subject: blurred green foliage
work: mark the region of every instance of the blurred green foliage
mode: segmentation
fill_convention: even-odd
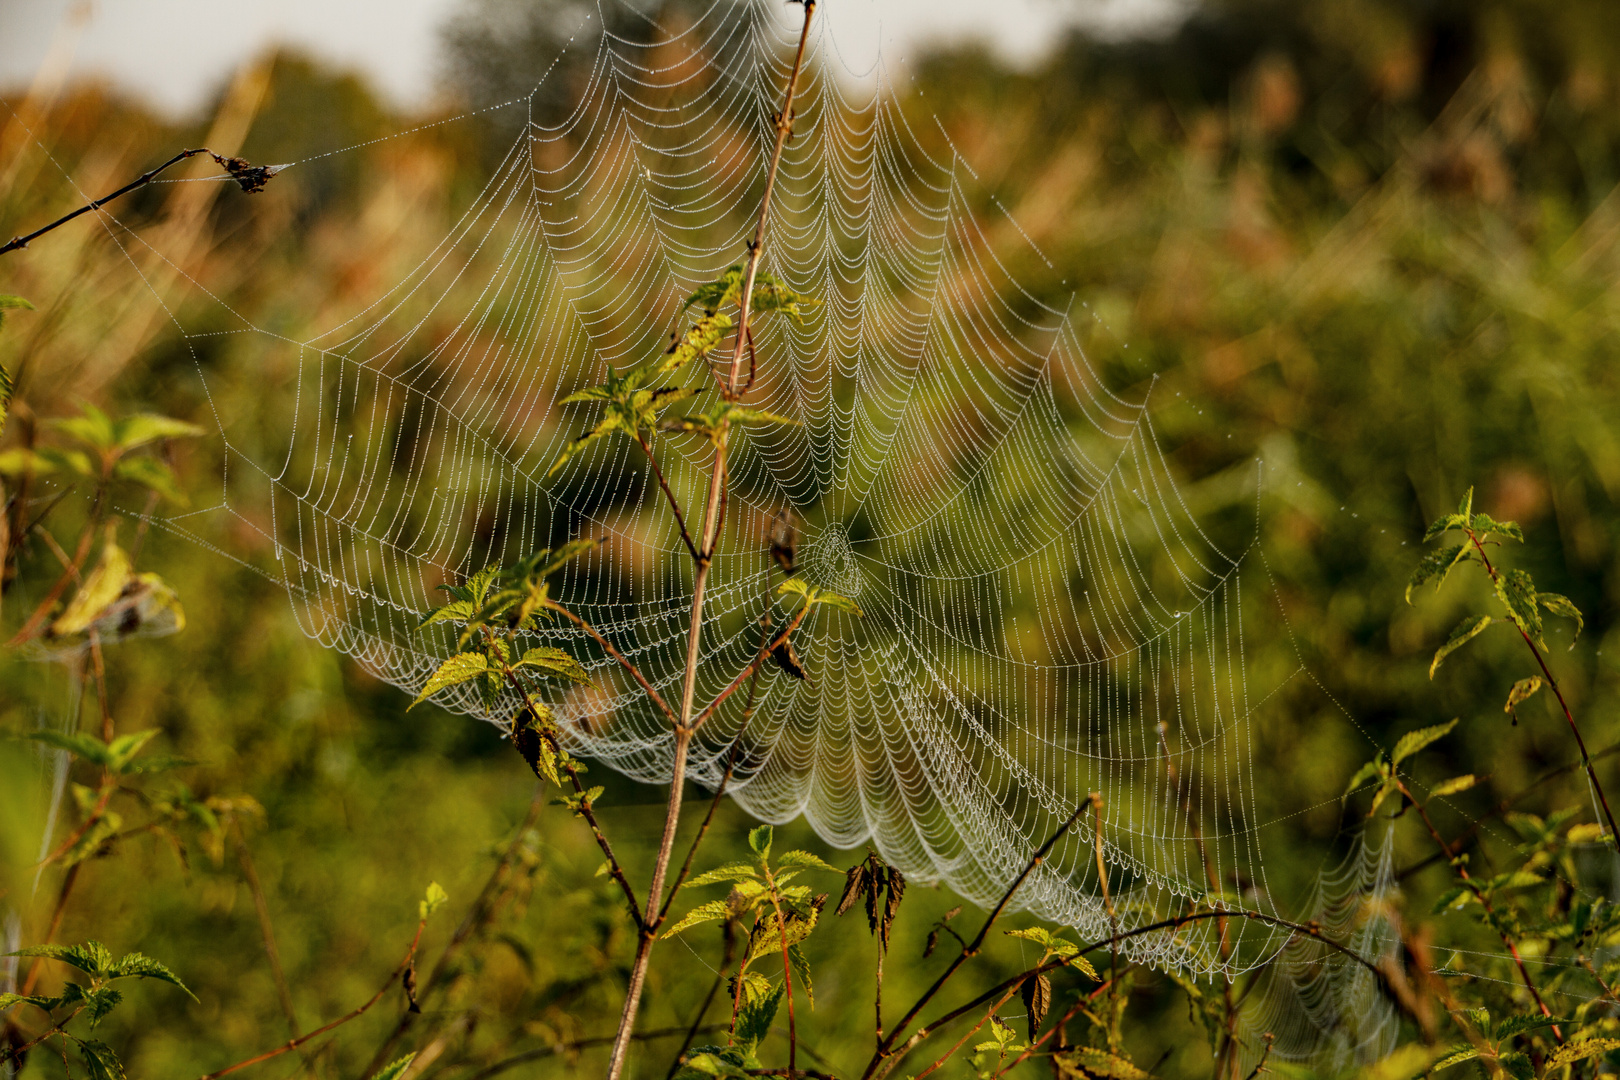
[[[916,92],[1041,250],[1010,268],[1039,298],[1080,314],[1091,360],[1121,394],[1153,393],[1153,421],[1201,518],[1240,542],[1254,526],[1253,461],[1264,461],[1259,542],[1309,669],[1342,705],[1302,692],[1259,733],[1264,802],[1303,842],[1328,843],[1362,816],[1334,798],[1374,748],[1458,716],[1462,723],[1412,765],[1423,778],[1480,777],[1433,812],[1449,836],[1543,773],[1577,760],[1546,693],[1502,708],[1527,671],[1519,642],[1484,634],[1429,677],[1429,659],[1462,615],[1483,609],[1490,587],[1461,579],[1421,606],[1402,602],[1426,526],[1474,485],[1476,508],[1526,529],[1515,563],[1585,613],[1586,633],[1559,619],[1544,628],[1556,674],[1611,785],[1620,653],[1620,28],[1609,3],[1328,0],[1317,5],[1211,0],[1162,40],[1107,43],[1075,36],[1035,71],[1013,71],[973,48],[933,54],[917,65]],[[158,956],[200,999],[195,1005],[135,994],[95,1029],[136,1075],[201,1075],[286,1040],[288,1028],[249,877],[257,877],[288,988],[293,1025],[307,1031],[375,994],[409,943],[425,881],[444,881],[453,910],[426,930],[424,958],[456,941],[411,1019],[399,994],[299,1056],[320,1075],[354,1075],[416,1049],[418,1070],[536,1051],[529,1076],[596,1066],[613,1021],[635,935],[589,834],[556,809],[528,819],[535,778],[490,726],[420,708],[304,637],[279,588],[225,557],[127,525],[121,542],[180,595],[188,617],[183,634],[107,648],[107,686],[118,735],[161,731],[146,752],[186,760],[113,804],[125,822],[169,822],[115,837],[82,863],[57,939]],[[218,198],[215,185],[152,185],[119,212],[180,260],[135,279],[106,231],[72,226],[0,262],[0,289],[39,308],[7,312],[0,358],[16,389],[1,451],[32,445],[89,399],[117,416],[147,411],[210,423],[195,368],[234,362],[217,338],[178,343],[147,300],[148,289],[229,330],[213,305],[186,308],[184,273],[257,321],[297,337],[326,300],[375,292],[442,238],[508,137],[494,125],[444,125],[291,171],[253,200]],[[44,146],[12,120],[0,133],[0,235],[10,236],[77,204],[46,151],[88,190],[107,190],[183,145],[234,139],[249,161],[277,163],[359,143],[404,126],[357,80],[283,54],[236,78],[206,124],[170,125],[93,85],[48,102],[10,98]],[[36,874],[56,759],[14,740],[0,745],[0,906],[20,912],[23,945],[44,933],[62,877]],[[523,94],[557,46],[566,11],[475,6],[447,37],[450,68],[472,106]],[[841,1071],[860,1066],[870,1046],[870,968],[880,945],[850,929],[809,943],[819,1009],[797,1018],[804,1044]],[[1483,829],[1478,861],[1567,860],[1602,889],[1613,875],[1553,819],[1565,807],[1594,821],[1584,784],[1572,769],[1522,803],[1511,830]],[[67,666],[0,653],[0,726],[9,734],[95,723],[94,680],[76,692]],[[1131,1058],[1160,1076],[1209,1075],[1211,1054],[1171,981],[1143,974],[1131,998],[1145,1019],[1124,1031]],[[684,1027],[708,987],[719,944],[694,928],[655,962],[644,1027]],[[938,968],[921,953],[955,898],[913,887],[895,929],[884,994],[908,1000]],[[662,795],[599,771],[601,820],[639,881],[657,838]],[[8,549],[0,627],[12,634],[61,571],[33,539]],[[1500,949],[1494,928],[1442,907],[1434,926],[1459,948]],[[1453,883],[1442,859],[1406,878],[1414,924]],[[181,438],[158,460],[200,504],[208,470]],[[747,820],[725,805],[710,858],[747,858]],[[1029,960],[1013,938],[978,959],[986,985]],[[1402,866],[1434,854],[1428,835],[1403,820],[1395,841]],[[679,1047],[668,1037],[637,1050],[638,1075],[661,1075]],[[1250,641],[1258,671],[1292,664],[1293,641]],[[775,841],[846,863],[795,824]],[[1017,1032],[990,1028],[980,1064],[1002,1058]],[[18,537],[39,501],[17,500],[6,515]],[[84,507],[58,508],[59,536],[76,536]],[[1318,866],[1305,856],[1276,877],[1308,883]],[[1506,972],[1495,1015],[1524,1004]],[[248,398],[211,404],[229,417],[252,411]],[[1558,915],[1555,886],[1526,888]],[[90,789],[97,771],[78,765],[67,779]]]

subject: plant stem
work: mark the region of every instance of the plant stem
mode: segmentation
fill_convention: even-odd
[[[1620,830],[1601,784],[1598,780],[1583,738],[1560,687],[1551,672],[1540,650],[1515,617],[1514,624],[1535,659],[1560,706],[1580,752],[1583,765],[1609,826],[1609,843],[1620,851]],[[1484,545],[1477,534],[1470,528],[1467,533],[1494,585],[1498,580],[1498,572],[1490,561]]]
[[[299,1034],[297,1017],[289,988],[280,959],[268,904],[240,823],[233,819],[232,825],[240,864],[252,895],[266,953],[277,989],[279,1001],[288,1024],[290,1037],[296,1038]]]
[[[669,796],[663,831],[647,895],[647,904],[618,1029],[606,1073],[606,1080],[619,1080],[623,1070],[663,909],[663,889],[679,822],[690,742],[696,727],[692,722],[706,587],[720,533],[727,477],[727,444],[730,422],[722,421],[715,435],[713,459],[698,546],[694,554],[694,581],[679,719],[674,726],[674,748]],[[749,247],[734,348],[723,393],[729,401],[736,393],[739,360],[748,337],[753,285],[764,246],[771,198],[786,140],[792,125],[792,106],[802,66],[816,0],[804,0],[804,18],[793,66],[787,82],[782,110],[776,119],[776,139],[768,166],[753,240]]]
[[[1484,892],[1469,874],[1465,866],[1458,862],[1455,867],[1459,876],[1481,905],[1487,916],[1487,920],[1496,931],[1517,967],[1522,979],[1543,1016],[1550,1019],[1553,1015],[1543,999],[1528,970],[1513,939],[1498,923],[1493,906]],[[1426,807],[1414,798],[1404,782],[1398,781],[1400,794],[1417,809],[1420,817],[1431,837],[1450,861],[1454,858],[1451,847],[1441,836],[1427,812]],[[1558,1025],[1552,1025],[1552,1031],[1561,1044],[1564,1040]]]

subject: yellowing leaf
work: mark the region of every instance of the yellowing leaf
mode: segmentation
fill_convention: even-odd
[[[482,652],[468,652],[455,655],[444,661],[428,680],[421,691],[408,708],[413,707],[443,689],[470,681],[486,674],[489,670],[488,660]]]
[[[1446,642],[1435,654],[1429,670],[1429,677],[1433,679],[1435,672],[1446,657],[1460,648],[1498,620],[1488,616],[1466,617],[1454,630]]]
[[[104,546],[97,566],[82,582],[79,588],[64,610],[51,625],[50,631],[53,636],[71,635],[87,630],[120,596],[132,577],[132,568],[126,553],[109,539]]]
[[[1457,794],[1470,789],[1479,782],[1477,777],[1472,774],[1466,774],[1445,780],[1433,787],[1430,792],[1431,797],[1443,797]]]
[[[1455,718],[1447,723],[1419,729],[1409,732],[1401,737],[1397,742],[1392,755],[1392,762],[1397,765],[1402,761],[1425,748],[1443,737],[1456,727],[1459,720]]]

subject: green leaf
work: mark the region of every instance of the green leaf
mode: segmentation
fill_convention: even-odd
[[[47,421],[48,425],[81,442],[99,451],[110,451],[117,448],[117,434],[115,424],[108,415],[92,405],[85,403],[80,416]]]
[[[42,957],[64,963],[84,973],[97,977],[103,976],[114,963],[110,952],[99,942],[90,939],[81,945],[73,946],[50,944],[27,947],[8,954],[20,957]]]
[[[14,384],[11,374],[4,364],[0,364],[0,435],[3,433],[14,391]]]
[[[1377,811],[1382,802],[1399,791],[1399,782],[1394,775],[1390,774],[1375,794],[1367,814],[1368,819],[1372,817]]]
[[[119,774],[130,772],[129,767],[138,753],[149,741],[160,733],[160,729],[148,729],[148,730],[116,737],[108,747],[108,767]]]
[[[1495,589],[1498,597],[1507,609],[1510,617],[1532,640],[1545,647],[1542,641],[1542,624],[1540,612],[1537,606],[1537,595],[1531,576],[1523,570],[1512,569],[1499,572],[1495,580]]]
[[[1392,755],[1392,762],[1398,766],[1402,761],[1437,741],[1455,728],[1459,721],[1455,718],[1447,723],[1419,729],[1406,733],[1397,742]]]
[[[514,667],[536,669],[548,676],[561,680],[577,683],[589,683],[589,677],[580,662],[563,650],[555,647],[536,647],[526,651]]]
[[[1499,1041],[1530,1031],[1558,1025],[1571,1025],[1575,1022],[1568,1018],[1549,1017],[1540,1015],[1520,1015],[1504,1018],[1493,1030],[1492,1037]]]
[[[1425,543],[1453,529],[1466,528],[1469,518],[1461,514],[1451,514],[1438,519],[1430,524],[1423,537]]]
[[[127,451],[158,440],[183,437],[192,437],[204,435],[204,429],[194,424],[150,413],[138,413],[114,421],[112,425],[113,444],[122,451]]]
[[[721,882],[730,882],[757,879],[758,875],[756,871],[750,864],[734,863],[718,867],[689,879],[687,883],[688,887],[706,885]]]
[[[1065,1076],[1080,1076],[1106,1077],[1112,1080],[1149,1080],[1151,1075],[1126,1059],[1101,1049],[1083,1047],[1058,1056],[1056,1059]]]
[[[861,609],[851,600],[838,594],[826,591],[812,585],[800,578],[796,577],[785,580],[776,590],[778,596],[797,595],[803,597],[805,607],[825,604],[858,616],[863,616]]]
[[[711,314],[717,312],[726,305],[735,303],[741,294],[743,274],[742,264],[733,264],[717,280],[699,287],[687,300],[683,308],[688,309],[696,306]]]
[[[773,831],[771,825],[761,825],[749,832],[748,839],[750,848],[759,858],[763,860],[769,857],[773,836]]]
[[[771,1024],[782,1001],[783,989],[779,987],[770,994],[744,1006],[738,1013],[736,1019],[735,1042],[750,1050],[759,1045],[769,1033]]]
[[[106,1044],[98,1040],[77,1040],[77,1045],[87,1067],[91,1080],[126,1080],[124,1068],[119,1058]]]
[[[408,708],[412,708],[444,688],[462,684],[485,675],[490,670],[487,658],[482,652],[465,652],[451,657],[443,662],[430,678]]]
[[[195,1000],[195,996],[176,975],[160,962],[139,952],[131,952],[107,968],[106,976],[110,979],[125,978],[152,979],[170,984],[180,989]]]
[[[54,1006],[54,999],[38,996],[26,996],[13,993],[0,993],[0,1014],[18,1004],[29,1004],[48,1013]]]
[[[1381,759],[1376,759],[1362,765],[1349,781],[1341,797],[1341,801],[1345,799],[1369,780],[1379,779],[1385,776],[1385,767]]]
[[[1488,515],[1482,513],[1474,516],[1471,522],[1471,527],[1482,537],[1489,535],[1496,535],[1503,536],[1521,543],[1525,541],[1523,531],[1517,523],[1511,522],[1497,522]]]
[[[95,569],[83,580],[75,594],[63,611],[51,625],[52,636],[66,636],[82,632],[87,629],[112,605],[118,600],[133,577],[131,564],[127,554],[109,539],[104,545],[100,559]]]
[[[1446,642],[1435,654],[1429,670],[1429,677],[1433,679],[1435,672],[1446,657],[1466,644],[1485,629],[1499,621],[1489,616],[1466,617],[1454,630]]]
[[[1472,774],[1466,774],[1441,781],[1430,790],[1430,797],[1444,797],[1460,793],[1470,789],[1478,784],[1478,778]]]
[[[1471,519],[1472,511],[1472,504],[1474,489],[1470,485],[1459,504],[1457,514],[1465,519]]]
[[[443,905],[448,902],[449,898],[445,890],[435,881],[430,883],[425,892],[424,898],[419,903],[419,919],[425,921]]]
[[[417,1056],[417,1051],[405,1055],[388,1064],[373,1076],[371,1080],[396,1080],[403,1075]]]
[[[133,483],[152,491],[178,505],[186,505],[188,501],[180,488],[175,474],[167,464],[155,458],[147,456],[123,457],[113,465],[112,474],[113,478]]]
[[[1554,1070],[1577,1062],[1584,1061],[1615,1050],[1620,1050],[1620,1039],[1610,1038],[1594,1038],[1576,1042],[1569,1042],[1555,1050],[1545,1061],[1545,1073],[1550,1076]]]
[[[722,920],[731,914],[731,904],[725,900],[711,900],[706,904],[701,904],[681,916],[679,923],[664,931],[664,938],[672,938],[686,929],[692,928],[700,923],[712,923],[717,920]]]
[[[1441,894],[1435,901],[1431,909],[1431,915],[1439,915],[1448,910],[1457,910],[1478,899],[1473,890],[1465,886],[1453,886]]]
[[[844,873],[815,855],[804,850],[793,850],[782,855],[778,860],[778,865],[783,867],[798,866],[840,874]]]
[[[724,340],[727,331],[733,327],[733,320],[726,314],[717,312],[708,314],[698,320],[670,347],[659,361],[653,365],[651,375],[667,375],[678,371],[694,359],[705,357]]]
[[[1429,1067],[1431,1072],[1451,1067],[1478,1058],[1479,1052],[1474,1046],[1457,1046],[1438,1061]]]
[[[120,990],[110,987],[101,988],[84,992],[85,1012],[93,1028],[119,1004],[124,1000]]]
[[[545,474],[548,479],[560,471],[571,458],[597,440],[617,430],[625,430],[623,419],[618,412],[611,412],[606,415],[587,433],[571,441],[558,456]]]
[[[1423,558],[1410,577],[1405,592],[1405,599],[1410,605],[1413,591],[1430,580],[1437,578],[1436,588],[1441,586],[1454,568],[1469,557],[1470,549],[1464,546],[1456,546],[1430,553]]]
[[[810,1005],[814,1009],[813,985],[809,963],[802,950],[801,944],[795,943],[788,947],[789,961],[793,974],[795,988],[802,988]]]
[[[741,425],[766,423],[798,426],[799,421],[761,409],[749,408],[735,403],[722,401],[705,413],[663,421],[662,428],[671,431],[683,431],[701,434],[711,439],[717,439],[723,424]]]
[[[110,748],[98,738],[84,733],[69,733],[46,729],[30,732],[26,737],[34,741],[66,751],[86,761],[99,766],[108,767],[111,761]]]
[[[23,297],[9,294],[0,294],[0,328],[4,325],[5,312],[9,310],[36,310],[35,306]]]
[[[1582,612],[1566,597],[1560,594],[1548,593],[1538,593],[1536,599],[1539,604],[1553,614],[1572,619],[1577,623],[1575,635],[1569,648],[1573,649],[1574,643],[1584,629],[1584,620]]]
[[[761,270],[756,275],[754,292],[751,310],[759,314],[780,313],[802,323],[806,307],[818,306],[822,302],[791,290],[781,279]]]

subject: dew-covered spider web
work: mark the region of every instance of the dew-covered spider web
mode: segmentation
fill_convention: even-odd
[[[1095,791],[1104,797],[1103,855],[1119,930],[1143,927],[1210,905],[1307,921],[1371,959],[1392,947],[1380,910],[1392,879],[1386,857],[1360,844],[1304,898],[1273,895],[1255,759],[1257,719],[1298,670],[1255,671],[1245,655],[1256,611],[1272,610],[1264,633],[1281,633],[1268,576],[1248,540],[1217,542],[1178,490],[1143,394],[1115,395],[1089,363],[1073,305],[1023,288],[1010,267],[1045,256],[981,188],[971,163],[885,60],[859,84],[844,78],[836,41],[814,27],[762,266],[821,304],[800,323],[773,317],[758,324],[758,373],[747,402],[796,420],[734,440],[724,536],[709,585],[697,701],[711,700],[757,652],[760,617],[782,575],[768,549],[771,521],[787,510],[796,522],[801,574],[857,601],[864,616],[817,607],[794,639],[807,679],[768,667],[745,733],[741,694],[697,733],[688,775],[712,790],[737,746],[733,799],[765,822],[804,819],[837,848],[870,843],[914,880],[943,882],[976,904],[991,905],[1058,825]],[[566,117],[536,109],[534,95],[505,107],[519,131],[485,187],[431,255],[318,336],[295,340],[244,320],[259,412],[220,420],[226,467],[217,505],[166,522],[197,537],[226,531],[262,543],[308,634],[414,695],[456,644],[452,630],[416,628],[445,585],[542,547],[589,535],[606,543],[557,577],[553,595],[602,631],[670,701],[680,697],[693,566],[639,448],[626,439],[600,441],[548,478],[553,460],[597,415],[562,398],[657,356],[683,324],[684,299],[744,255],[801,9],[720,2],[668,26],[599,35]],[[1245,1026],[1276,1034],[1278,1055],[1376,1056],[1391,1044],[1390,1012],[1367,970],[1294,931],[1236,914],[1131,938],[1123,956],[1200,978],[1264,969],[1265,992],[1250,995]],[[670,781],[671,727],[633,682],[581,632],[561,621],[531,635],[584,659],[594,684],[556,695],[557,718],[576,751],[642,781]],[[1087,942],[1111,934],[1086,814],[1019,891],[1014,905],[1073,928]],[[710,452],[699,435],[661,434],[653,449],[674,494],[696,516],[704,494]],[[506,726],[517,709],[448,691],[436,701]]]

